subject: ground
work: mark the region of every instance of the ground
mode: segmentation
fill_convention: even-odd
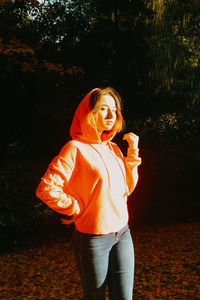
[[[136,263],[135,267],[134,300],[162,299],[195,300],[200,299],[200,222],[190,223],[186,222],[167,225],[135,225],[132,229],[135,251],[135,257]],[[70,300],[80,300],[82,296],[82,290],[78,274],[75,265],[70,242],[65,242],[59,240],[54,243],[45,243],[35,246],[12,250],[0,256],[0,299],[19,300],[27,299]]]

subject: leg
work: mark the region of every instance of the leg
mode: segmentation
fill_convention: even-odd
[[[109,259],[109,253],[112,246],[110,246],[113,239],[113,235],[93,235],[80,233],[75,230],[73,238],[73,244],[74,252],[81,278],[84,292],[84,300],[105,300],[105,291]]]
[[[108,280],[109,282],[109,292],[110,300],[132,300],[133,294],[134,267],[134,251],[132,239],[129,229],[117,237],[118,241],[113,247],[110,253],[109,272]]]

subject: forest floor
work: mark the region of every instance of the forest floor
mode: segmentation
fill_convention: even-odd
[[[163,299],[196,300],[200,298],[200,222],[184,222],[165,225],[138,225],[133,227],[132,232],[134,242],[136,266],[135,267],[134,300],[155,299]],[[70,243],[62,240],[58,240],[53,243],[42,243],[38,245],[12,250],[3,253],[0,257],[0,299],[19,300],[27,299],[64,300],[80,300],[82,296],[82,289],[80,283],[80,279],[76,269],[71,247]]]

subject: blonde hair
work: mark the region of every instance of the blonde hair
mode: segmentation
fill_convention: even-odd
[[[92,116],[96,106],[101,96],[106,95],[110,95],[115,100],[116,106],[116,120],[114,125],[112,129],[113,132],[119,132],[123,130],[124,128],[125,123],[122,114],[122,103],[120,95],[111,87],[106,87],[94,91],[90,96],[90,109],[91,109],[88,119],[91,125],[94,126],[94,122]]]

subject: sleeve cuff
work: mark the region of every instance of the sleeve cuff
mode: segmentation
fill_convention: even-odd
[[[128,148],[128,154],[136,156],[139,156],[139,148],[136,149],[132,148]]]

